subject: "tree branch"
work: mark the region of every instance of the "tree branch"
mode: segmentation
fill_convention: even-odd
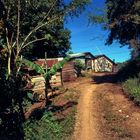
[[[33,43],[39,41],[47,39],[45,38],[38,38],[40,39],[36,39],[29,42],[25,44],[22,48],[23,49],[27,46]]]
[[[17,34],[16,38],[17,46],[17,51],[19,47],[19,37],[20,23],[20,0],[18,0],[17,11],[18,12],[17,15]]]
[[[43,25],[44,20],[49,16],[49,15],[55,5],[57,1],[58,0],[56,0],[50,9],[47,14],[40,23],[41,24],[42,22],[42,25],[37,25],[34,29],[29,32],[29,33],[25,38],[22,44],[21,45],[21,50],[23,46],[26,46],[24,45],[25,43],[32,34],[42,27],[48,24],[47,23],[46,21]]]
[[[52,5],[47,14],[43,19],[41,22],[43,23],[43,22],[49,15],[55,5],[57,1],[58,0],[55,0],[55,1]]]
[[[36,27],[31,31],[30,32],[26,37],[20,47],[20,51],[24,48],[26,47],[24,46],[27,46],[28,43],[26,44],[25,43],[27,40],[32,34],[33,33],[37,31],[39,29],[43,27],[48,24],[48,25],[56,20],[57,20],[61,17],[56,16],[58,17],[56,17],[53,19],[42,24]],[[24,44],[25,44],[25,45],[24,45]]]

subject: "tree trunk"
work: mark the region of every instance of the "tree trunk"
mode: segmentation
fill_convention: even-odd
[[[9,50],[8,59],[8,75],[12,74],[11,73],[11,50]]]

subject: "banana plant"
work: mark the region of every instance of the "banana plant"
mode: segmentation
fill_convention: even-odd
[[[46,102],[47,104],[48,96],[48,87],[50,83],[49,82],[51,78],[52,75],[55,75],[58,70],[62,68],[64,64],[68,62],[70,60],[70,56],[65,57],[62,61],[60,61],[52,66],[48,71],[47,69],[47,72],[39,65],[35,63],[24,58],[20,59],[18,59],[19,64],[21,65],[25,65],[34,70],[38,73],[42,75],[44,77],[45,81],[45,90]]]

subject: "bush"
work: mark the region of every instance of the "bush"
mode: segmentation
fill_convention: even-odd
[[[65,116],[64,120],[58,121],[60,120],[55,120],[52,113],[50,112],[45,112],[41,119],[40,120],[34,119],[28,121],[24,123],[23,128],[24,128],[24,132],[25,134],[24,139],[31,140],[63,140],[68,139],[72,132],[73,132],[75,119],[75,110],[73,110],[69,115]]]
[[[77,75],[78,77],[82,75],[81,72],[83,70],[85,70],[85,66],[83,62],[80,60],[76,60],[75,63],[75,68],[77,72]]]
[[[129,60],[128,62],[124,63],[120,69],[119,70],[117,74],[118,80],[120,81],[124,81],[130,78],[130,77],[133,78],[138,77],[138,75],[140,68],[140,61],[138,60]]]
[[[23,135],[22,124],[24,120],[24,115],[22,103],[23,101],[23,97],[25,93],[22,89],[22,85],[23,85],[21,76],[16,76],[12,75],[7,78],[3,68],[3,74],[1,73],[2,71],[0,71],[0,92],[1,90],[0,99],[0,139],[12,139],[10,140],[17,139],[22,139]]]
[[[140,105],[140,73],[139,76],[134,78],[131,78],[127,80],[123,83],[123,88],[125,92],[126,92],[128,96],[132,98],[136,103]]]
[[[25,123],[23,127],[24,127],[25,136],[24,138],[28,140],[58,140],[62,139],[62,128],[53,118],[51,113],[45,113],[41,119],[39,120],[31,120]]]

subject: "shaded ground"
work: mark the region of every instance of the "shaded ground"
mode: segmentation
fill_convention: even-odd
[[[88,75],[88,79],[87,77],[81,78],[74,82],[70,83],[67,84],[68,87],[71,87],[80,91],[80,97],[78,102],[77,109],[76,122],[73,137],[72,135],[72,140],[121,140],[119,139],[126,140],[139,140],[140,138],[140,108],[136,106],[133,102],[126,97],[122,90],[121,86],[115,83],[116,81],[114,74],[106,74],[103,73],[99,74],[92,74]]]

